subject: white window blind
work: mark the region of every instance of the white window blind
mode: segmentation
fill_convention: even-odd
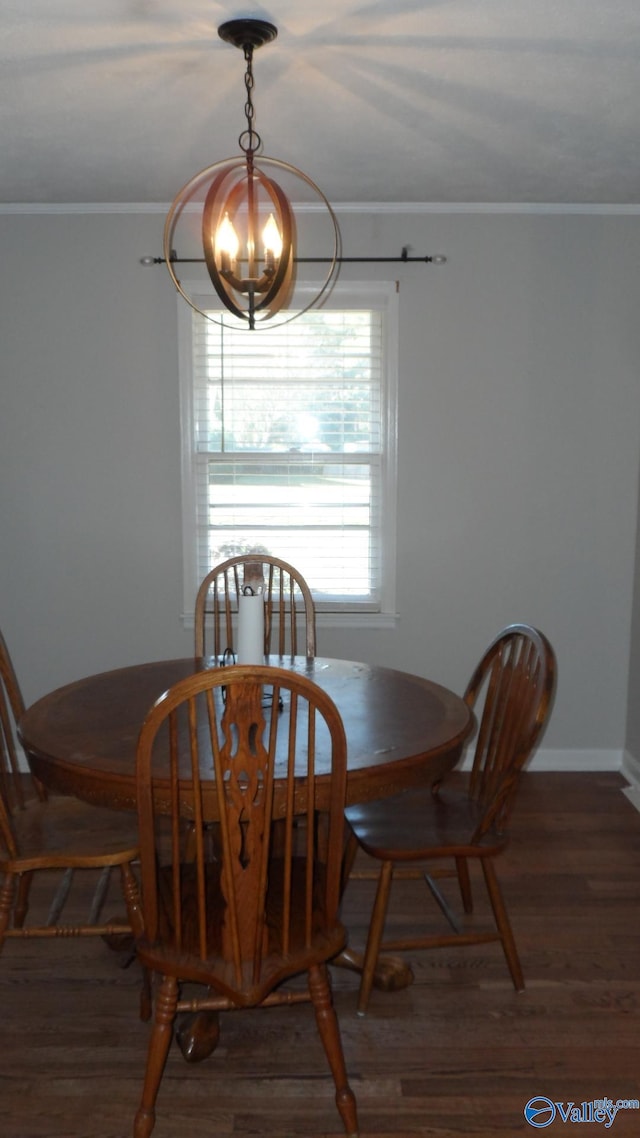
[[[237,553],[260,551],[276,555],[295,565],[308,581],[319,609],[384,611],[388,605],[392,518],[388,477],[393,471],[390,424],[396,419],[390,408],[388,289],[348,304],[344,296],[333,297],[334,306],[311,311],[279,327],[251,330],[221,325],[191,312],[191,348],[190,479],[195,517],[195,573],[196,585],[214,564]]]

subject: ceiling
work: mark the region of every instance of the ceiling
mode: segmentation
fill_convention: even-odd
[[[278,25],[277,41],[255,53],[255,122],[267,154],[294,164],[315,180],[332,203],[590,203],[628,205],[640,202],[640,3],[636,0],[296,0],[277,0],[263,8],[192,0],[3,0],[0,10],[0,198],[1,203],[167,203],[197,170],[238,152],[237,139],[245,124],[243,54],[217,37],[217,25],[236,16],[260,16]]]

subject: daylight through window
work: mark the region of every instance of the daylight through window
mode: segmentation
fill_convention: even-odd
[[[191,379],[189,491],[185,505],[195,516],[195,587],[212,566],[230,556],[254,550],[275,555],[293,564],[307,579],[319,609],[388,611],[392,575],[395,391],[389,368],[390,289],[358,296],[333,296],[333,306],[309,312],[279,327],[254,330],[223,326],[191,311]]]

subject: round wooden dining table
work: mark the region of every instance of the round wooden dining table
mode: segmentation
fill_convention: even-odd
[[[454,766],[474,725],[474,716],[464,701],[447,688],[415,675],[377,665],[328,658],[270,656],[267,663],[305,675],[319,685],[335,702],[343,721],[347,741],[348,759],[346,800],[348,805],[390,795],[417,784],[433,783]],[[190,658],[145,663],[95,675],[70,683],[41,698],[26,711],[19,724],[19,735],[34,774],[47,788],[94,803],[122,810],[136,808],[135,756],[139,731],[149,709],[164,692],[184,677],[217,665],[216,661]],[[216,1048],[219,1036],[218,1013],[202,1012],[187,1019],[176,1035],[185,1059],[193,1063],[204,1059]],[[412,982],[412,971],[401,958],[381,958],[374,983],[385,990],[401,988]],[[360,972],[363,956],[348,946],[333,963]],[[330,778],[319,754],[316,765],[317,808],[322,809],[322,783]],[[169,778],[163,791],[163,770],[156,764],[154,770],[159,809],[165,792],[168,796]]]
[[[457,762],[462,748],[473,727],[473,715],[463,700],[446,688],[421,677],[381,666],[330,658],[270,656],[268,663],[303,674],[318,684],[335,702],[344,724],[348,750],[347,805],[387,796],[407,787],[436,780]],[[20,719],[19,735],[34,774],[46,787],[93,803],[118,809],[136,809],[135,755],[138,736],[144,718],[155,701],[178,680],[215,665],[215,661],[191,657],[145,663],[89,676],[54,690],[34,703]],[[329,778],[318,761],[317,786]],[[163,772],[155,770],[160,782]]]

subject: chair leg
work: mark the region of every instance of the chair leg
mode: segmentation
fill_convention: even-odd
[[[149,1022],[151,1018],[153,1009],[152,975],[148,968],[143,966],[140,992],[139,1011],[140,1020],[143,1022]]]
[[[14,905],[15,891],[15,874],[6,874],[4,881],[0,890],[0,952],[5,942],[5,934],[9,926]]]
[[[64,872],[52,901],[49,913],[47,919],[47,927],[54,927],[57,925],[68,898],[73,882],[74,874],[74,870],[70,865]]]
[[[99,923],[111,878],[112,870],[112,866],[104,866],[101,871],[99,877],[93,896],[87,920],[89,926],[94,925]]]
[[[492,861],[487,858],[481,861],[487,888],[503,949],[515,989],[521,992],[525,987],[524,978],[513,934],[501,891]]]
[[[155,1105],[160,1084],[173,1034],[173,1024],[176,1014],[178,998],[178,983],[174,976],[164,976],[157,995],[155,1021],[149,1045],[145,1078],[140,1106],[135,1117],[134,1126],[134,1138],[149,1138],[155,1124]]]
[[[17,898],[15,904],[13,918],[14,927],[18,928],[22,928],[28,912],[30,891],[34,873],[33,871],[26,871],[19,876],[18,883],[18,887]]]
[[[131,926],[134,938],[140,938],[144,930],[144,922],[138,883],[131,868],[131,864],[127,862],[120,866],[122,888],[127,912],[127,918]]]
[[[434,899],[453,930],[457,934],[461,933],[462,929],[460,924],[452,910],[430,874],[424,872],[424,879]]]
[[[358,996],[357,1011],[358,1016],[365,1016],[371,992],[385,924],[389,897],[393,874],[393,862],[383,862],[379,875],[377,889],[369,927],[364,959],[361,982]]]
[[[358,842],[352,830],[348,827],[342,866],[341,893],[344,893],[348,883],[359,847]]]
[[[467,858],[456,858],[456,868],[458,880],[464,911],[467,915],[473,913],[473,901],[468,863]]]
[[[309,989],[315,1012],[318,1029],[333,1077],[336,1089],[336,1104],[344,1125],[345,1131],[349,1138],[358,1138],[359,1130],[355,1097],[349,1085],[338,1021],[332,999],[331,988],[327,969],[325,965],[313,965],[309,971]]]

